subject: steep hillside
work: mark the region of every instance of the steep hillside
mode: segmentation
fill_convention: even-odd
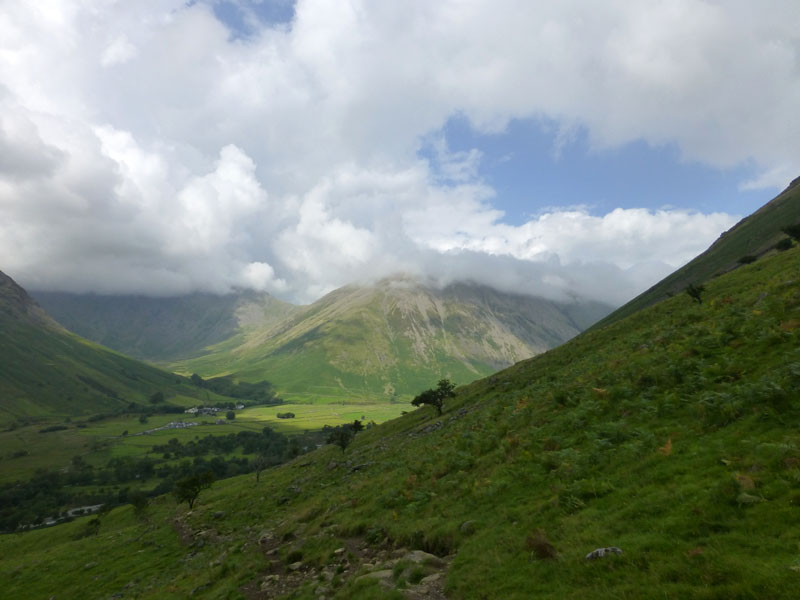
[[[0,571],[6,595],[16,598],[85,598],[87,580],[96,597],[185,598],[397,599],[401,598],[502,599],[624,598],[795,599],[800,568],[800,530],[793,526],[800,504],[800,250],[797,246],[710,281],[702,305],[682,294],[457,391],[441,419],[428,407],[359,434],[345,452],[331,445],[261,475],[228,479],[203,492],[191,512],[168,496],[153,502],[144,517],[136,518],[129,507],[114,510],[93,530],[85,519],[49,530],[0,537]],[[620,552],[589,560],[589,552],[615,546]]]
[[[0,400],[0,424],[22,418],[34,418],[56,416],[72,416],[125,409],[131,402],[146,404],[153,393],[159,391],[171,402],[179,404],[195,403],[203,392],[183,378],[117,354],[66,331],[52,320],[10,276],[0,273]]]
[[[298,309],[267,294],[248,291],[225,295],[198,294],[169,298],[158,298],[139,296],[110,296],[33,291],[33,295],[48,313],[65,327],[81,336],[133,357],[156,362],[194,356],[203,352],[206,347],[227,340],[242,327],[265,326],[284,318]]]
[[[390,278],[371,286],[348,286],[335,291],[285,320],[268,327],[251,328],[215,347],[209,355],[171,365],[176,371],[211,376],[230,373],[247,380],[268,378],[283,392],[310,399],[334,397],[390,399],[417,392],[432,380],[446,376],[464,384],[565,342],[610,309],[597,303],[563,305],[538,298],[502,293],[482,285],[461,283],[440,289],[406,278]]]
[[[749,257],[758,258],[773,248],[777,242],[787,237],[780,229],[790,225],[800,223],[800,178],[796,178],[782,193],[726,232],[703,253],[675,272],[595,324],[595,328],[610,324],[677,293],[681,293],[690,284],[700,284],[711,278],[741,266],[740,258]]]

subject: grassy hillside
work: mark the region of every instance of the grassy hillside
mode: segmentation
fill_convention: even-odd
[[[213,348],[208,355],[171,364],[176,371],[211,376],[233,373],[244,380],[269,378],[285,396],[305,401],[318,401],[339,396],[358,401],[390,400],[412,394],[427,386],[430,381],[446,376],[464,384],[568,340],[609,310],[606,306],[593,303],[562,305],[546,300],[498,292],[490,288],[471,284],[455,284],[439,290],[409,279],[394,278],[369,287],[349,286],[335,291],[286,320],[269,327],[248,329]]]
[[[128,506],[103,517],[96,533],[85,518],[61,527],[0,537],[0,572],[8,598],[84,598],[88,584],[94,597],[181,598],[443,598],[466,599],[589,598],[795,598],[800,568],[800,530],[792,526],[800,512],[800,250],[793,248],[709,281],[702,305],[682,294],[460,390],[440,419],[427,407],[358,435],[346,452],[330,445],[262,475],[229,479],[204,492],[192,511],[165,496],[137,520]],[[590,550],[618,546],[623,553],[587,561]],[[436,556],[408,553],[414,547]]]
[[[53,292],[32,292],[33,296],[54,319],[74,333],[135,358],[158,362],[202,354],[206,347],[227,340],[242,327],[263,326],[281,320],[299,308],[262,293],[246,291],[227,295],[197,294],[168,298],[156,298],[140,296],[110,296]]]
[[[20,419],[26,420],[76,416],[124,410],[132,403],[146,405],[152,393],[161,392],[170,404],[191,405],[207,399],[207,394],[181,377],[128,358],[83,339],[65,330],[50,319],[25,291],[4,274],[0,273],[0,397],[0,425]]]
[[[759,257],[770,251],[780,240],[787,237],[780,229],[789,225],[800,223],[800,177],[775,198],[722,235],[709,249],[675,272],[595,324],[595,327],[601,327],[626,317],[644,308],[675,294],[680,293],[690,284],[699,284],[711,278],[739,267],[742,257]]]

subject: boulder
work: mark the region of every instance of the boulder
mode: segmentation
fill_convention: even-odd
[[[586,555],[586,560],[593,560],[614,554],[618,554],[619,555],[624,554],[620,548],[613,546],[610,547],[605,547],[596,549]]]
[[[403,559],[416,564],[421,564],[431,566],[439,569],[445,565],[444,561],[440,558],[436,556],[420,550],[414,550],[407,553],[403,558]]]

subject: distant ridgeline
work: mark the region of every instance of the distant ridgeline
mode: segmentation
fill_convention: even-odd
[[[595,324],[594,328],[605,326],[669,297],[682,292],[691,284],[699,284],[719,275],[754,261],[782,244],[786,249],[787,228],[800,225],[800,176],[772,200],[725,232],[703,253],[655,285]]]
[[[218,296],[199,294],[171,299],[42,293],[35,295],[62,325],[122,352],[159,363],[186,375],[197,373],[205,377],[234,374],[237,380],[254,382],[267,379],[281,392],[308,402],[333,397],[356,401],[389,401],[412,396],[443,376],[465,383],[553,347],[576,335],[612,309],[601,303],[580,301],[561,303],[522,295],[505,293],[475,283],[456,283],[442,289],[409,277],[398,276],[370,285],[351,285],[338,289],[309,306],[292,306],[261,293],[247,292]]]

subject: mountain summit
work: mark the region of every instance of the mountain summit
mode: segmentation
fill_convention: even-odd
[[[47,326],[53,328],[59,327],[26,291],[11,278],[0,270],[0,320],[9,318],[41,326]]]
[[[397,395],[415,393],[440,377],[448,377],[464,384],[563,343],[609,312],[610,308],[598,303],[559,303],[545,299],[501,292],[483,285],[465,282],[438,287],[404,276],[387,278],[370,285],[349,285],[332,292],[316,302],[266,326],[245,327],[228,340],[213,347],[207,355],[171,365],[180,371],[208,376],[232,373],[243,379],[256,380],[267,378],[283,391],[311,399],[329,396],[365,397],[391,399]]]

